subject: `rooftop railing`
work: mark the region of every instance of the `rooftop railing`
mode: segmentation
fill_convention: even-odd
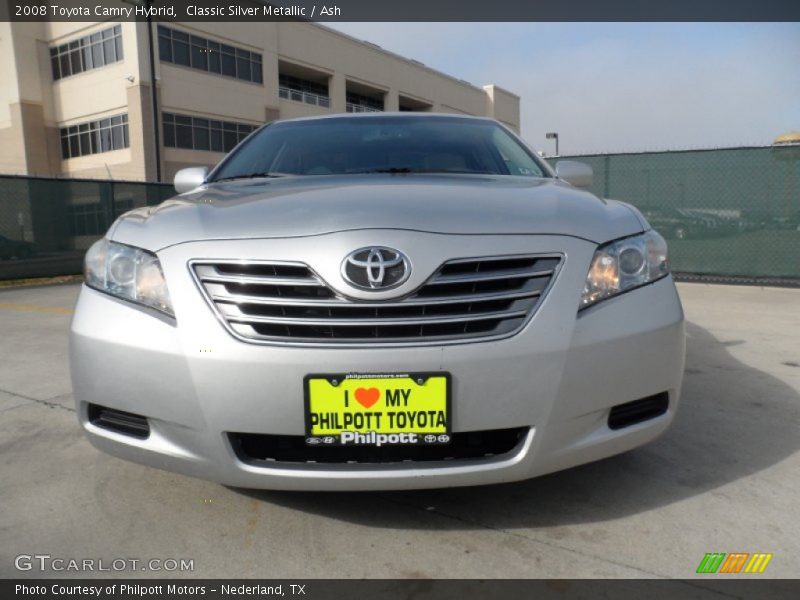
[[[346,105],[346,111],[350,113],[375,112],[383,112],[382,110],[368,105],[359,104],[348,102]]]
[[[330,98],[327,96],[280,86],[279,89],[279,97],[290,100],[323,107],[328,108],[330,107]]]

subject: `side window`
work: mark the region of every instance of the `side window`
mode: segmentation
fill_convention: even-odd
[[[500,127],[496,127],[492,135],[494,144],[499,152],[510,175],[540,177],[544,175],[542,169],[530,155],[510,136]]]

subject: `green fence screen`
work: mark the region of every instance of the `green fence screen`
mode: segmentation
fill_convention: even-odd
[[[800,279],[800,146],[766,147],[634,154],[616,154],[549,158],[552,166],[560,160],[576,160],[589,164],[594,170],[592,192],[601,197],[626,201],[638,207],[656,230],[668,239],[673,272],[747,278]]]
[[[117,216],[133,208],[157,204],[175,193],[171,185],[87,180],[52,179],[12,176],[0,176],[0,280],[35,277],[76,274],[81,272],[84,252],[93,242],[105,233]]]
[[[673,272],[677,273],[800,283],[800,146],[562,157],[550,159],[552,163],[566,159],[587,162],[594,170],[593,192],[601,197],[628,201],[639,208],[655,228],[669,240]],[[171,185],[161,184],[0,176],[0,279],[74,274],[81,271],[82,255],[92,242],[104,234],[115,218],[131,208],[156,204],[175,194]]]

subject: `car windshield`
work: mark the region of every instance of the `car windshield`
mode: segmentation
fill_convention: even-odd
[[[490,120],[444,117],[382,117],[370,116],[304,120],[275,123],[256,132],[231,154],[212,176],[213,181],[258,177],[274,177],[286,175],[335,175],[369,173],[459,173],[548,177],[548,172],[530,152],[502,127]]]

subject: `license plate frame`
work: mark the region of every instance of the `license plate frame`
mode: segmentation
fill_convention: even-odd
[[[452,438],[452,375],[448,372],[430,371],[424,372],[363,373],[355,372],[341,374],[315,373],[306,375],[303,379],[305,439],[307,445],[354,446],[410,445],[449,444]],[[345,428],[345,413],[368,415],[379,412],[382,416],[376,418],[363,417],[368,422],[366,427]],[[416,410],[404,410],[406,426],[401,426],[401,416],[389,417],[388,412],[398,413],[405,409],[413,397]],[[323,414],[327,414],[330,422],[327,428],[318,426]],[[318,396],[322,394],[341,394],[338,401]],[[345,404],[344,409],[333,406],[319,406],[330,403]],[[390,397],[386,392],[393,385],[394,394]],[[403,405],[389,405],[390,399],[396,403],[406,401]],[[379,396],[375,401],[372,389],[377,389]],[[360,398],[356,400],[356,391],[361,389]],[[366,436],[362,437],[349,435],[343,438],[344,433]],[[422,389],[428,385],[433,386],[428,390]],[[426,426],[419,426],[424,419]],[[325,412],[319,408],[329,408]],[[401,389],[409,392],[404,395]],[[316,424],[313,417],[316,413]]]

